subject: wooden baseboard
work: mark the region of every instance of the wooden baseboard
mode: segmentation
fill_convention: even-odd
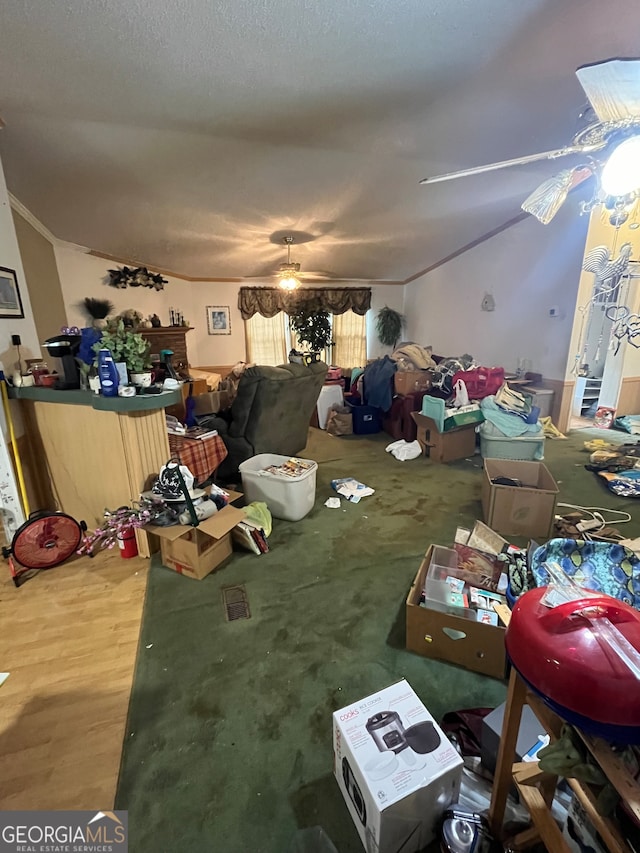
[[[571,416],[571,409],[575,386],[575,381],[570,381],[550,379],[545,377],[543,385],[555,391],[551,416],[554,425],[564,434],[569,428]]]
[[[622,379],[616,410],[618,415],[627,415],[640,413],[640,377],[627,377]]]

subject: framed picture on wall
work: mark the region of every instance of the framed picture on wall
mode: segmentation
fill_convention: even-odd
[[[0,267],[0,318],[24,318],[24,313],[22,304],[15,270],[8,268]]]
[[[207,306],[207,319],[208,333],[211,335],[231,335],[230,310],[230,306]]]

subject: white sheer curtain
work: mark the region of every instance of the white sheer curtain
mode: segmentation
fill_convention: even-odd
[[[335,345],[333,349],[333,364],[345,368],[364,367],[366,363],[366,318],[349,310],[343,314],[333,315],[332,319],[333,337]]]
[[[265,365],[279,365],[287,362],[287,356],[285,332],[285,314],[281,312],[271,319],[255,313],[250,319],[245,321],[248,362]]]

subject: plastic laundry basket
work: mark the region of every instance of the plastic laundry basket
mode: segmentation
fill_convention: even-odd
[[[301,460],[311,465],[301,476],[291,477],[271,473],[265,470],[268,466],[278,466],[288,461],[291,457],[272,454],[259,454],[239,464],[244,494],[248,503],[255,501],[261,501],[266,503],[272,515],[276,518],[292,521],[300,520],[308,514],[313,507],[315,499],[317,463],[310,460]]]
[[[544,459],[544,437],[540,434],[529,436],[525,435],[516,437],[498,436],[486,436],[480,428],[480,450],[483,458],[492,458],[531,461]]]

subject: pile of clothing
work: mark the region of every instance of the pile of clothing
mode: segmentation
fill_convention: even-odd
[[[598,474],[605,482],[609,491],[619,496],[636,498],[640,496],[640,443],[627,443],[617,446],[598,440],[592,442],[585,442],[585,448],[590,450],[595,447],[590,456],[590,461],[585,468]]]

